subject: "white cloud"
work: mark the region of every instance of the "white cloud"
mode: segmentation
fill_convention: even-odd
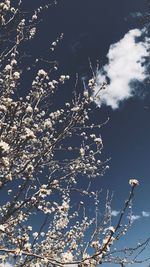
[[[145,217],[150,217],[150,212],[142,211],[142,216]]]
[[[93,96],[96,95],[98,96],[95,101],[100,107],[102,103],[103,104],[110,106],[114,109],[118,108],[119,104],[123,101],[133,96],[134,91],[134,87],[131,86],[131,82],[136,81],[143,82],[147,77],[145,61],[145,58],[149,56],[150,39],[146,38],[141,42],[138,38],[142,36],[142,31],[138,29],[132,29],[118,42],[110,46],[109,51],[107,55],[108,62],[97,74],[97,85],[94,92]],[[108,80],[109,78],[109,83],[106,88],[99,91],[100,86],[104,82],[106,82],[106,76]]]
[[[116,217],[119,213],[120,212],[116,210],[112,210],[111,213],[112,216]]]

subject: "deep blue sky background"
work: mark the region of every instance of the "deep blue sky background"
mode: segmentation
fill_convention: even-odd
[[[45,15],[43,22],[40,26],[39,33],[35,40],[37,49],[33,51],[37,55],[46,50],[50,47],[50,43],[62,32],[64,33],[64,39],[60,44],[56,50],[53,57],[58,59],[62,72],[69,74],[74,79],[76,72],[83,76],[90,77],[88,57],[90,57],[94,67],[97,59],[104,65],[109,46],[118,41],[131,29],[140,27],[139,19],[130,17],[131,13],[139,12],[143,13],[147,11],[147,0],[62,0],[57,7],[49,10]],[[110,121],[102,130],[102,135],[104,146],[103,157],[111,157],[110,168],[106,175],[99,180],[104,190],[108,189],[115,192],[113,204],[113,209],[119,210],[128,193],[129,189],[128,181],[131,177],[140,180],[140,185],[136,191],[135,203],[133,211],[137,215],[141,215],[142,210],[150,212],[150,100],[149,85],[145,85],[145,92],[147,92],[145,99],[136,97],[123,103],[120,108],[114,111],[107,107],[103,107],[97,111],[95,120],[101,122],[110,117]],[[133,229],[128,236],[128,241],[132,243],[140,238],[150,235],[150,218],[143,218],[135,222]],[[29,9],[32,6],[31,2],[27,1]],[[139,266],[149,266],[145,263]],[[72,89],[68,88],[68,95]]]

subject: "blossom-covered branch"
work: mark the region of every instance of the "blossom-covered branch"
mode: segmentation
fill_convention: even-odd
[[[63,36],[62,32],[51,44],[50,49],[51,55],[46,59],[41,56],[33,60],[34,64],[25,68],[23,59],[27,57],[23,43],[32,44],[42,15],[51,6],[57,1],[45,1],[44,6],[36,7],[33,12],[25,10],[25,1],[14,1],[4,0],[0,3],[1,27],[2,33],[0,39],[2,43],[0,50],[0,173],[0,190],[2,198],[0,204],[0,262],[2,263],[10,261],[15,267],[46,266],[66,266],[70,264],[77,264],[81,266],[95,266],[107,262],[117,262],[122,264],[124,258],[113,257],[110,249],[126,232],[131,225],[132,203],[134,189],[139,184],[135,178],[130,180],[131,191],[118,218],[116,226],[112,222],[111,197],[107,194],[104,211],[101,215],[100,208],[101,187],[95,189],[95,180],[100,179],[108,168],[109,159],[102,157],[103,145],[101,134],[101,129],[108,121],[97,124],[93,118],[96,107],[92,95],[92,87],[95,86],[93,77],[83,89],[77,80],[74,86],[68,74],[62,73],[52,55]],[[59,101],[59,94],[66,90],[65,86],[72,86],[72,98]],[[107,84],[102,84],[98,90],[104,89]],[[32,80],[28,72],[28,68],[32,73]],[[29,80],[28,87],[24,80]],[[33,55],[28,55],[31,59]]]

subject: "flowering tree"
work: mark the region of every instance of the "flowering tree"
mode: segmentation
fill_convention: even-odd
[[[128,253],[134,255],[135,251],[142,250],[145,242],[132,249],[126,249],[126,257],[123,250],[111,250],[112,245],[127,231],[132,222],[132,202],[134,190],[138,182],[135,178],[130,180],[131,192],[121,211],[116,225],[112,225],[111,198],[107,195],[103,216],[101,215],[99,202],[100,188],[93,190],[96,177],[102,176],[107,168],[107,159],[103,161],[101,155],[103,144],[100,133],[100,129],[104,124],[95,125],[91,115],[95,109],[91,92],[95,85],[95,75],[81,93],[78,89],[78,79],[76,79],[75,89],[71,100],[63,103],[58,107],[57,99],[60,89],[70,79],[69,75],[57,74],[57,62],[50,61],[48,67],[42,62],[44,68],[40,68],[39,59],[35,60],[36,67],[33,71],[33,77],[29,90],[21,88],[25,87],[23,79],[24,75],[28,75],[23,65],[24,52],[22,47],[24,43],[31,42],[36,32],[38,21],[45,10],[55,3],[55,1],[48,1],[45,5],[34,10],[32,14],[24,12],[24,2],[18,1],[3,0],[0,4],[1,24],[0,71],[0,187],[1,195],[0,212],[0,260],[2,264],[9,261],[15,266],[66,266],[70,264],[75,264],[81,266],[95,266],[104,262],[117,263],[124,267],[126,263],[139,262],[127,257]],[[63,35],[62,34],[51,44],[51,50],[54,50]],[[124,219],[124,215],[129,208],[129,216]]]

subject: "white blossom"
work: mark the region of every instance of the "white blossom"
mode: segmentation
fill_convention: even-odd
[[[71,252],[69,251],[67,252],[66,252],[62,254],[62,258],[63,262],[72,262],[73,260],[73,256]]]
[[[129,185],[134,186],[139,185],[139,181],[136,179],[130,179],[129,181]]]
[[[33,112],[33,108],[30,106],[29,105],[26,109],[27,114],[28,113],[32,113]]]
[[[85,151],[84,148],[80,148],[80,155],[83,157],[85,155]]]
[[[94,139],[95,143],[100,144],[102,143],[102,139],[100,138],[96,138]]]
[[[0,141],[0,148],[1,150],[6,152],[9,151],[10,147],[9,144],[3,141]]]
[[[33,20],[36,20],[37,19],[37,15],[35,13],[32,17]]]
[[[35,232],[32,234],[34,238],[37,238],[39,234],[37,233],[39,232]]]
[[[13,73],[14,79],[17,80],[20,78],[20,73],[16,71],[16,72]]]
[[[5,66],[5,70],[8,71],[10,71],[12,68],[13,67],[9,64]]]
[[[78,106],[74,107],[71,109],[71,111],[76,112],[78,112],[80,109],[80,107]]]
[[[36,137],[33,131],[28,128],[25,128],[25,133],[26,131],[25,137],[29,138],[33,138],[32,139]]]
[[[38,72],[38,76],[44,76],[44,77],[48,74],[42,69],[41,68]]]
[[[44,127],[50,129],[52,128],[52,123],[50,119],[46,119],[44,123]]]
[[[33,27],[30,31],[30,38],[34,38],[33,37],[36,33],[36,27]],[[32,18],[33,18],[33,17],[32,16]]]
[[[5,231],[5,227],[2,225],[0,225],[0,231]]]

